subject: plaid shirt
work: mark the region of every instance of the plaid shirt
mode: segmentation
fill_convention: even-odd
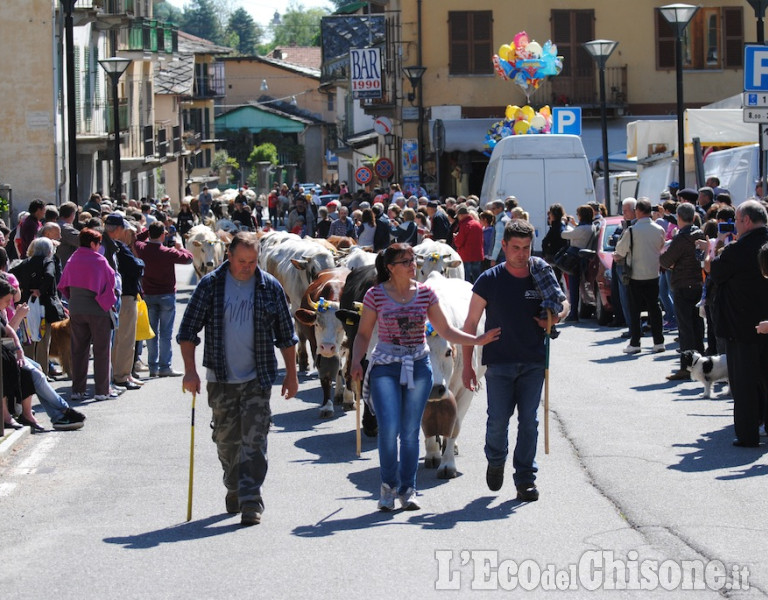
[[[535,284],[542,296],[542,308],[551,309],[556,316],[563,311],[563,302],[567,299],[558,283],[553,270],[549,264],[544,260],[538,257],[530,257],[529,262],[529,266],[530,272]]]
[[[176,338],[177,342],[192,342],[196,345],[200,344],[199,332],[205,326],[205,337],[203,365],[213,370],[218,382],[228,382],[228,372],[225,351],[223,319],[224,315],[226,276],[230,264],[225,261],[221,266],[201,279],[191,297],[185,312]],[[258,380],[263,389],[271,387],[277,376],[277,361],[273,347],[286,348],[298,343],[284,290],[274,277],[257,268],[255,275],[254,310],[254,358]]]

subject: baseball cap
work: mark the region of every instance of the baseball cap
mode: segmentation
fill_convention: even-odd
[[[438,202],[433,200],[429,200],[426,205],[427,207],[436,208],[438,207]]]
[[[105,219],[105,224],[110,225],[117,226],[125,228],[126,224],[124,219],[122,215],[118,213],[110,213]]]

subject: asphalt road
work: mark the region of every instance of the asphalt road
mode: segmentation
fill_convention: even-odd
[[[470,408],[459,441],[458,478],[440,482],[432,470],[419,469],[422,511],[384,514],[376,510],[379,482],[375,441],[364,437],[362,458],[355,457],[354,413],[337,412],[332,420],[319,420],[320,389],[316,375],[302,376],[298,399],[279,399],[279,380],[273,395],[274,425],[269,437],[270,469],[264,489],[266,509],[260,526],[241,529],[238,517],[225,514],[221,472],[209,430],[210,413],[204,392],[197,399],[193,520],[185,523],[189,467],[191,395],[181,393],[180,379],[157,379],[112,401],[81,405],[89,420],[81,431],[32,435],[0,463],[0,593],[7,598],[353,598],[487,598],[506,594],[536,598],[561,593],[570,597],[651,598],[755,598],[768,596],[765,475],[765,449],[732,448],[732,407],[730,399],[701,400],[698,383],[671,384],[664,379],[677,357],[673,350],[651,355],[649,338],[641,355],[625,357],[618,332],[587,323],[563,326],[561,337],[552,343],[550,454],[544,455],[543,434],[539,439],[539,502],[526,504],[516,501],[509,468],[505,486],[496,494],[486,489],[483,448],[485,395],[481,391]],[[192,287],[180,285],[177,323]],[[705,589],[690,591],[692,569]],[[611,589],[624,573],[630,589]],[[189,269],[179,269],[179,281],[189,281]],[[180,354],[175,350],[174,367],[181,369]],[[728,589],[747,581],[749,590]]]

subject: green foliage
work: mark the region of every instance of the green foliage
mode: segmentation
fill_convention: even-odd
[[[1,196],[0,197],[0,213],[7,213],[9,210],[9,203],[7,199]]]
[[[153,4],[153,17],[161,20],[168,21],[178,24],[182,22],[183,18],[183,11],[170,3],[163,0],[155,0]]]
[[[330,0],[331,3],[338,9],[344,6],[355,3],[359,2],[359,0]]]
[[[281,19],[282,23],[274,27],[274,38],[271,46],[288,46],[292,44],[299,46],[320,46],[320,24],[322,17],[329,14],[326,9],[316,8],[306,10],[301,4],[291,4]]]
[[[254,56],[257,52],[257,48],[263,35],[261,27],[257,24],[246,10],[241,7],[236,10],[230,15],[228,23],[228,31],[231,36],[237,35],[237,43],[229,46],[235,48],[239,54],[247,56]]]
[[[191,4],[185,8],[182,19],[181,25],[181,29],[186,32],[196,36],[210,41],[216,44],[223,44],[225,41],[224,33],[213,0],[192,0]]]
[[[230,156],[226,150],[220,150],[215,152],[211,164],[211,170],[220,175],[222,168],[228,168],[228,175],[227,179],[230,184],[239,181],[240,173],[240,165],[236,158]]]
[[[255,163],[260,162],[267,161],[274,165],[278,165],[278,153],[275,144],[269,143],[264,143],[254,148],[248,158],[248,164],[255,166]]]

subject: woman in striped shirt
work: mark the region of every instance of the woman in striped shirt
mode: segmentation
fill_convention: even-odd
[[[374,328],[378,323],[378,340],[370,356],[363,392],[365,401],[372,404],[378,419],[378,442],[381,478],[381,495],[378,505],[381,510],[394,510],[396,497],[407,511],[421,508],[416,500],[415,482],[419,456],[419,427],[433,381],[425,330],[427,318],[438,334],[453,343],[465,345],[484,345],[497,339],[500,333],[499,327],[476,337],[460,331],[448,323],[435,293],[430,287],[415,280],[416,260],[411,246],[407,244],[394,244],[379,252],[376,260],[377,282],[365,295],[359,328],[353,347],[351,376],[355,381],[363,378],[362,360],[368,348]],[[398,436],[400,440],[400,460],[398,465]]]

